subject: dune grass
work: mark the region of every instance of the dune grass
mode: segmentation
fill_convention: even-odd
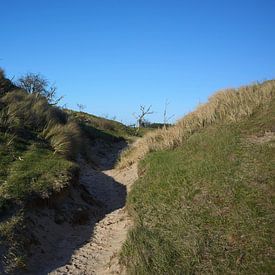
[[[4,132],[13,133],[21,132],[27,135],[31,132],[38,136],[40,138],[44,139],[44,141],[49,143],[54,151],[63,155],[67,158],[74,158],[77,154],[79,145],[81,142],[81,133],[79,128],[76,123],[68,120],[67,114],[57,107],[50,105],[44,97],[34,94],[27,94],[24,90],[16,89],[7,93],[0,98],[0,102],[2,105],[0,112],[0,126]]]
[[[135,129],[131,127],[125,125],[117,121],[100,117],[83,112],[79,112],[70,110],[66,110],[69,116],[77,121],[83,130],[90,139],[103,139],[111,142],[121,140],[131,140],[135,135]]]
[[[48,195],[58,186],[66,185],[70,180],[71,173],[75,170],[75,166],[70,160],[77,157],[79,145],[81,142],[81,133],[79,128],[76,123],[68,120],[67,114],[57,107],[50,104],[45,97],[34,94],[29,94],[25,91],[14,86],[5,77],[2,71],[0,77],[1,90],[0,103],[0,163],[1,167],[0,176],[0,197],[1,203],[8,200],[16,202],[19,198],[22,202],[34,194],[39,194],[43,197]]]
[[[156,144],[153,150],[139,164],[139,178],[129,195],[127,206],[136,224],[129,234],[121,255],[121,262],[126,265],[128,274],[274,274],[274,218],[275,148],[275,105],[274,92],[272,92],[273,97],[258,103],[243,115],[233,116],[234,111],[228,116],[229,110],[224,112],[224,120],[219,119],[213,123],[209,121],[203,124],[193,124],[188,134],[175,145],[172,140],[172,146],[163,145],[163,135],[159,140],[160,144]],[[200,115],[193,113],[182,119],[176,127],[185,127],[193,116],[198,123]],[[256,102],[252,97],[250,102]],[[229,103],[227,108],[233,108]],[[252,96],[253,89],[249,88]],[[238,105],[236,100],[234,106]]]
[[[31,242],[29,235],[24,233],[24,227],[29,223],[25,215],[34,201],[49,198],[77,180],[78,170],[77,160],[80,155],[92,159],[89,148],[93,141],[102,142],[110,141],[111,142],[123,140],[128,134],[129,128],[117,122],[99,118],[91,115],[66,111],[48,102],[46,98],[36,93],[28,93],[24,90],[17,87],[9,80],[5,78],[4,72],[0,68],[0,273],[6,271],[9,275],[27,266],[26,256],[27,252],[26,244]]]
[[[4,270],[8,270],[9,274],[13,274],[15,268],[21,268],[24,264],[24,256],[26,252],[24,248],[24,233],[23,226],[27,223],[24,219],[24,214],[28,209],[28,203],[36,199],[41,199],[50,197],[54,192],[58,192],[71,183],[73,179],[77,174],[78,168],[74,161],[77,157],[79,153],[79,146],[83,143],[81,137],[81,131],[77,124],[69,119],[66,113],[61,109],[56,106],[50,104],[45,97],[34,94],[29,94],[25,91],[18,88],[5,78],[3,71],[0,70],[0,222],[0,273]]]
[[[69,183],[74,171],[77,167],[75,164],[59,156],[57,156],[47,149],[33,145],[30,149],[25,152],[19,159],[13,162],[9,169],[9,173],[5,182],[0,187],[0,197],[12,200],[22,200],[35,194],[40,197],[49,197],[52,191],[57,191],[61,190]]]
[[[216,93],[211,97],[210,97],[208,102],[200,106],[194,111],[188,114],[178,121],[174,127],[164,128],[149,132],[141,139],[137,140],[124,154],[119,164],[121,168],[126,167],[140,160],[150,152],[159,150],[172,149],[183,144],[188,137],[195,132],[207,126],[220,122],[225,123],[236,122],[250,116],[259,109],[264,109],[269,106],[269,103],[275,95],[275,80],[271,80],[264,82],[242,87],[238,89],[228,89]]]

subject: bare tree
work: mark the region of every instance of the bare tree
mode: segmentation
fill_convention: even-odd
[[[145,105],[140,105],[140,112],[139,114],[133,113],[133,115],[137,121],[137,130],[136,132],[138,133],[140,129],[140,127],[144,126],[145,124],[145,116],[155,113],[151,110],[152,105],[150,105],[147,109]]]
[[[80,112],[81,112],[85,111],[83,110],[86,109],[86,106],[82,104],[79,104],[78,102],[77,106]]]
[[[35,94],[43,96],[52,104],[57,104],[62,98],[63,100],[63,96],[57,98],[56,91],[57,89],[55,85],[51,84],[50,83],[46,78],[39,74],[29,73],[25,75],[24,75],[17,80],[16,85],[21,88],[27,91],[28,93]]]
[[[163,118],[163,122],[164,126],[162,127],[166,128],[166,126],[171,119],[175,116],[174,114],[170,116],[167,115],[167,109],[169,104],[170,104],[168,100],[166,98],[164,111]]]

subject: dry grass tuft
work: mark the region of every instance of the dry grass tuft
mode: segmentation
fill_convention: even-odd
[[[28,94],[23,90],[15,90],[5,94],[1,99],[1,104],[3,104],[9,117],[10,118],[19,121],[17,127],[26,127],[38,131],[42,130],[47,122],[51,121],[57,124],[62,124],[66,123],[67,115],[61,110],[57,107],[50,105],[44,97],[34,94]]]
[[[131,165],[144,157],[148,152],[174,148],[180,145],[193,133],[209,125],[220,122],[227,122],[227,123],[240,121],[242,119],[250,116],[259,108],[266,108],[269,104],[271,100],[275,95],[275,80],[272,80],[264,82],[242,87],[238,89],[229,89],[218,92],[209,98],[209,101],[205,104],[201,105],[194,111],[185,116],[173,127],[166,129],[160,129],[150,132],[136,142],[127,150],[123,154],[120,163],[117,165],[122,168]]]
[[[56,106],[51,105],[46,98],[38,94],[30,94],[23,90],[17,88],[3,94],[0,99],[0,128],[5,132],[10,132],[12,133],[17,131],[26,132],[31,131],[37,133],[39,137],[48,141],[55,153],[59,153],[68,158],[72,159],[76,157],[79,150],[79,146],[81,143],[81,131],[77,123],[70,121],[66,112],[65,112]],[[1,70],[0,73],[0,78],[5,76],[1,76]],[[1,78],[1,83],[3,82]]]
[[[81,132],[77,123],[73,122],[68,122],[68,123],[64,125],[60,124],[49,123],[48,127],[42,132],[42,136],[43,136],[50,142],[51,146],[54,150],[55,153],[58,153],[65,156],[65,157],[70,159],[75,158],[79,150],[80,145],[81,141]]]

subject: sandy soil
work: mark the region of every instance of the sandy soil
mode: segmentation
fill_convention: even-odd
[[[121,274],[125,273],[118,261],[118,254],[127,236],[127,232],[131,226],[131,222],[125,208],[127,193],[137,178],[137,167],[133,165],[130,169],[118,170],[113,168],[116,161],[126,144],[120,141],[111,145],[96,142],[91,149],[90,155],[93,160],[89,162],[79,158],[80,169],[80,182],[61,193],[61,197],[52,200],[50,205],[42,206],[35,205],[26,214],[28,240],[32,240],[28,245],[28,270],[20,271],[16,274],[33,274],[37,275],[56,274]]]
[[[50,274],[123,274],[124,272],[120,266],[118,260],[118,254],[127,236],[127,232],[131,226],[131,222],[126,211],[120,195],[121,191],[117,190],[117,186],[112,184],[109,180],[103,182],[97,177],[96,172],[88,169],[82,180],[83,180],[88,188],[91,189],[91,193],[95,193],[98,200],[103,201],[105,205],[111,209],[116,209],[108,214],[95,225],[94,232],[90,239],[83,246],[76,250],[74,252],[69,262],[65,265],[49,273]],[[113,169],[102,172],[115,181],[129,187],[137,179],[136,167],[132,167],[131,169],[122,171],[117,171]],[[97,185],[109,185],[102,189]],[[104,194],[106,188],[110,189],[107,194]],[[113,194],[111,199],[109,198],[110,194]]]

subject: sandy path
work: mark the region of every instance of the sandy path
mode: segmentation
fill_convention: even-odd
[[[127,192],[137,178],[137,166],[132,166],[131,168],[122,170],[110,169],[98,171],[83,162],[81,174],[81,182],[97,200],[103,204],[108,214],[96,224],[92,236],[86,241],[84,245],[74,251],[70,260],[67,264],[56,269],[48,274],[101,274],[121,274],[125,273],[118,261],[118,255],[123,243],[126,239],[128,230],[132,224],[125,209],[125,203]],[[111,152],[100,158],[103,166],[108,167],[116,156]]]

